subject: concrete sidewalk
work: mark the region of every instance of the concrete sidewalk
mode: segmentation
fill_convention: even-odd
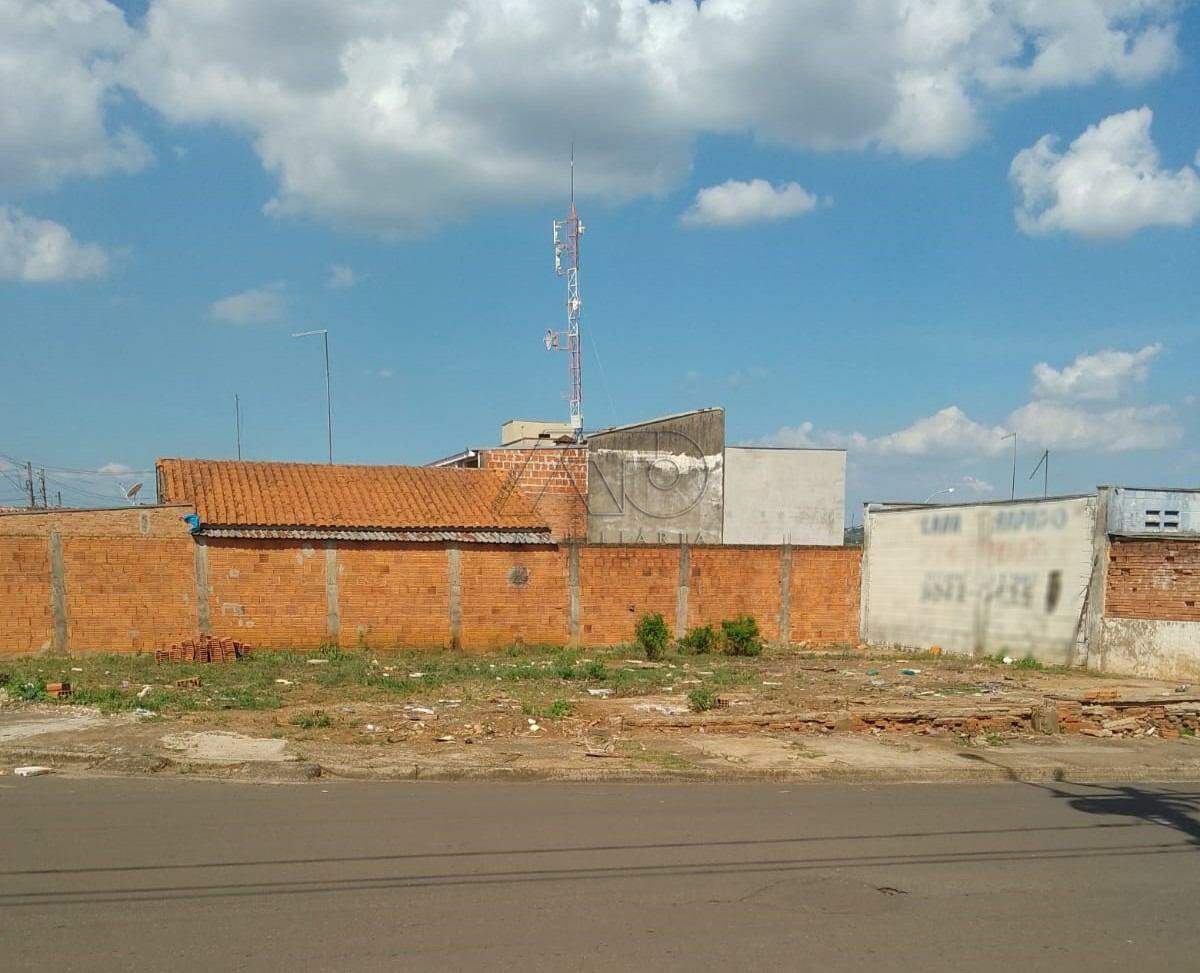
[[[958,738],[895,734],[762,732],[739,734],[647,732],[625,737],[454,739],[421,747],[382,740],[356,744],[305,742],[228,732],[219,726],[120,716],[104,717],[85,711],[2,709],[0,713],[0,768],[7,774],[17,765],[40,764],[66,774],[147,775],[188,775],[283,782],[310,780],[319,776],[361,779],[650,781],[655,780],[772,780],[840,782],[1067,781],[1105,783],[1144,781],[1200,781],[1200,741],[1147,738],[1105,739],[1060,735],[1026,738],[1002,743],[966,745]]]

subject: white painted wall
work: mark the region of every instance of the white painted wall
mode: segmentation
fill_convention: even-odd
[[[843,539],[846,453],[840,450],[787,449],[744,447],[725,447],[723,542],[727,544],[754,544],[841,545]]]
[[[867,511],[862,597],[863,633],[869,642],[923,648],[939,645],[947,652],[966,654],[1006,653],[1020,659],[1030,654],[1045,663],[1072,664],[1093,560],[1092,534],[1097,499],[1088,497],[1058,500]]]
[[[1102,621],[1102,646],[1099,669],[1105,673],[1165,679],[1200,681],[1200,622],[1105,617]]]

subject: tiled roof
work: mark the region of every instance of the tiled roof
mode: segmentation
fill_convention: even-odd
[[[164,459],[157,461],[159,501],[193,503],[202,525],[370,530],[478,530],[521,531],[546,530],[547,524],[520,492],[511,488],[504,471],[400,466],[361,466],[265,462]]]

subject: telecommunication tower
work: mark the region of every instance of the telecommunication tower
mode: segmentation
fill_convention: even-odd
[[[568,353],[570,380],[570,424],[577,443],[583,440],[582,391],[582,369],[580,335],[581,300],[579,287],[580,241],[585,228],[577,213],[574,200],[574,158],[572,149],[571,159],[570,204],[566,218],[553,222],[553,237],[556,275],[567,278],[567,328],[562,332],[547,330],[544,340],[547,350],[564,350]]]

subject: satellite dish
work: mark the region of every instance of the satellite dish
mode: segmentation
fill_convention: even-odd
[[[140,480],[125,491],[125,497],[136,505],[137,503],[137,497],[144,485]]]

